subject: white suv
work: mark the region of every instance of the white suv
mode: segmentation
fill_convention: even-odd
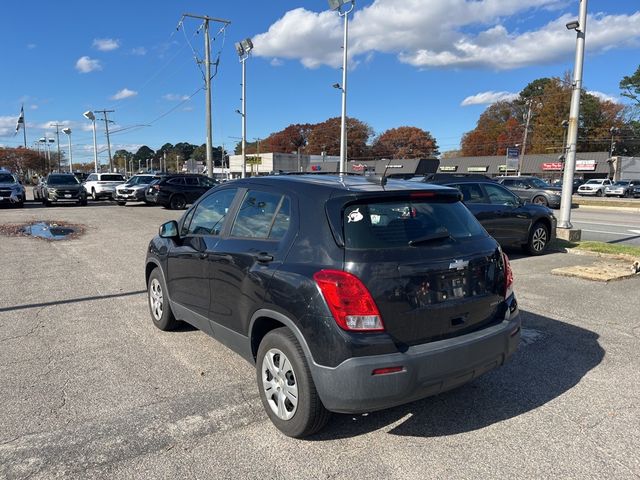
[[[84,188],[93,200],[106,197],[111,198],[115,197],[116,186],[122,184],[126,181],[123,175],[115,173],[92,173],[87,178],[84,184]]]
[[[577,193],[580,195],[594,195],[600,197],[604,195],[606,187],[612,185],[611,180],[607,179],[592,179],[579,186]]]

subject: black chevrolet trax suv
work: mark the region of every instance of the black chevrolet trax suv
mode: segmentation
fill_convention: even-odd
[[[212,189],[187,210],[180,220],[165,223],[149,245],[145,270],[151,319],[160,330],[170,330],[183,320],[208,333],[256,366],[257,384],[264,407],[273,424],[288,436],[303,437],[323,428],[331,411],[347,413],[368,412],[398,405],[451,389],[503,364],[519,345],[520,325],[517,303],[512,290],[513,277],[507,257],[464,205],[457,189],[399,180],[379,181],[359,176],[293,175],[249,178],[230,182]]]

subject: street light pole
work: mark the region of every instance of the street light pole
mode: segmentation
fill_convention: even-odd
[[[96,118],[93,112],[89,110],[83,114],[84,117],[92,121],[93,138],[94,160],[94,169],[95,173],[98,173],[98,157],[97,150],[96,127]]]
[[[68,127],[63,129],[63,131],[68,137],[69,157],[69,172],[71,173],[73,172],[72,163],[72,153],[71,134],[72,132],[70,128],[69,129]]]
[[[575,170],[578,130],[578,125],[580,105],[580,97],[582,86],[584,55],[585,38],[587,15],[587,0],[580,0],[579,20],[567,24],[567,29],[575,29],[577,33],[573,87],[571,100],[568,131],[567,136],[568,150],[563,179],[563,185],[560,212],[560,218],[558,224],[558,228],[565,229],[572,229],[572,225],[570,221],[573,184],[573,179]]]
[[[242,67],[241,111],[236,111],[241,115],[242,121],[242,165],[241,178],[246,178],[246,61],[249,57],[250,53],[253,48],[252,40],[248,38],[234,45],[239,56]]]
[[[329,5],[332,10],[338,11],[339,16],[344,17],[343,50],[342,83],[340,87],[342,94],[341,123],[340,153],[339,174],[343,174],[346,170],[347,134],[346,129],[346,113],[347,91],[347,71],[348,49],[348,15],[355,7],[355,0],[329,0]],[[347,11],[342,11],[342,6],[351,2],[351,6]]]

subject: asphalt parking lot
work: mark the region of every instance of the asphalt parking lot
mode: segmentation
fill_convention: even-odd
[[[333,478],[617,478],[640,477],[640,357],[640,277],[607,284],[549,275],[551,268],[593,261],[589,258],[559,252],[535,258],[511,253],[524,329],[522,345],[509,364],[451,392],[400,407],[363,416],[336,415],[319,435],[303,441],[286,438],[271,425],[260,403],[252,366],[201,332],[190,328],[167,334],[152,327],[146,302],[143,270],[146,245],[161,223],[181,213],[145,206],[119,207],[109,202],[92,203],[87,207],[64,206],[45,208],[31,203],[24,209],[0,209],[0,224],[52,219],[86,226],[86,233],[78,239],[52,242],[23,237],[0,237],[0,405],[0,478]]]

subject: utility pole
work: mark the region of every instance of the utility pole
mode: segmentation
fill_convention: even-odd
[[[520,160],[518,164],[517,176],[521,176],[521,171],[522,165],[526,151],[526,147],[531,117],[533,100],[531,97],[528,101],[527,99],[528,108],[523,136],[523,140],[522,147],[520,155]]]
[[[163,154],[163,163],[164,161],[163,167],[161,164],[161,170],[162,172],[166,172],[167,168],[166,163],[167,159],[166,161],[167,156],[166,155],[166,151],[164,151]]]
[[[205,58],[205,84],[206,88],[205,95],[206,117],[206,153],[207,173],[210,178],[213,178],[213,158],[212,145],[213,141],[212,128],[211,95],[211,76],[210,37],[209,22],[223,23],[223,29],[231,23],[230,21],[206,16],[189,14],[184,13],[180,22],[181,24],[185,17],[199,19],[203,20],[204,24]]]
[[[560,210],[560,218],[557,225],[559,230],[564,230],[562,238],[572,241],[579,240],[581,231],[571,230],[573,226],[570,221],[573,183],[576,160],[576,156],[578,132],[578,125],[583,74],[584,53],[587,13],[587,0],[580,0],[579,20],[567,23],[567,28],[576,30],[577,34],[574,72],[567,139],[568,149],[563,178],[563,186]]]
[[[115,112],[115,110],[103,110],[97,110],[93,113],[101,113],[104,115],[104,119],[105,125],[107,143],[109,163],[109,170],[111,174],[113,171],[113,162],[111,152],[110,141],[109,130],[108,126],[110,122],[113,123],[113,122],[109,120],[107,114]]]

